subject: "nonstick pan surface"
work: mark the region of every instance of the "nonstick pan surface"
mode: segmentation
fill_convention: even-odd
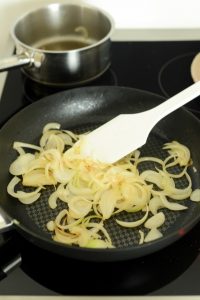
[[[57,122],[61,124],[62,128],[74,131],[79,133],[94,129],[94,128],[121,113],[133,113],[143,111],[152,108],[165,100],[163,97],[144,91],[129,88],[105,86],[106,87],[88,87],[74,89],[49,96],[30,105],[12,117],[0,131],[0,178],[1,194],[0,205],[7,214],[14,222],[16,229],[31,242],[57,254],[84,260],[97,261],[106,261],[125,260],[135,258],[149,254],[163,248],[172,243],[190,230],[200,220],[200,205],[189,200],[180,201],[188,206],[187,210],[179,212],[165,211],[166,221],[162,227],[163,237],[155,241],[139,245],[139,237],[138,230],[119,227],[113,218],[107,221],[106,227],[116,248],[112,249],[89,249],[63,245],[53,241],[51,235],[46,228],[46,224],[50,219],[54,218],[63,207],[63,203],[59,203],[58,208],[53,210],[48,207],[48,197],[53,190],[50,186],[44,190],[40,199],[31,205],[24,205],[7,194],[6,187],[11,178],[8,170],[11,163],[17,155],[12,146],[14,141],[20,141],[37,144],[44,125],[49,122]],[[189,147],[194,164],[188,169],[193,183],[193,189],[200,187],[199,171],[200,167],[200,143],[199,139],[200,121],[186,110],[182,108],[173,113],[158,123],[151,133],[145,146],[141,148],[142,155],[164,158],[167,154],[162,149],[162,145],[168,141],[176,140]],[[128,214],[122,211],[118,218],[129,221],[141,218],[141,213]],[[177,187],[184,188],[188,182],[183,179],[178,182]],[[145,169],[154,167],[149,163],[141,167]]]

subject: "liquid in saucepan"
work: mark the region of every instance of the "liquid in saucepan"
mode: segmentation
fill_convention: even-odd
[[[91,41],[82,39],[72,38],[65,38],[67,39],[59,38],[55,38],[53,39],[46,39],[42,40],[33,46],[35,47],[35,48],[43,50],[56,51],[63,51],[79,49],[85,47],[86,47],[92,44]]]

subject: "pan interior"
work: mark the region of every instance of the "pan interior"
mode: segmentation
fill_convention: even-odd
[[[84,5],[62,4],[52,4],[35,10],[22,17],[17,23],[14,29],[14,35],[18,40],[20,42],[28,46],[47,51],[65,51],[84,47],[96,43],[106,37],[112,29],[112,23],[109,17],[96,8]]]
[[[20,223],[25,231],[28,230],[31,239],[33,234],[39,239],[52,240],[51,235],[46,228],[46,224],[49,220],[54,219],[58,212],[62,209],[64,204],[58,201],[58,207],[54,210],[50,209],[48,203],[48,198],[54,188],[48,187],[43,191],[40,199],[31,205],[22,205],[19,201],[7,196],[6,187],[11,177],[8,173],[9,166],[16,156],[16,152],[12,149],[12,145],[15,140],[38,144],[40,134],[44,125],[49,122],[59,122],[63,129],[79,132],[86,132],[107,121],[120,113],[133,113],[142,111],[149,109],[163,101],[162,97],[146,92],[127,88],[115,87],[89,87],[87,88],[73,89],[49,97],[31,105],[13,117],[0,132],[0,144],[4,146],[0,148],[0,161],[1,165],[0,174],[0,181],[2,188],[2,195],[0,202],[4,210],[13,218],[17,219]],[[146,144],[141,149],[142,156],[154,156],[164,159],[168,153],[162,150],[163,143],[175,140],[189,147],[194,164],[189,169],[189,173],[192,179],[193,189],[199,188],[200,179],[198,170],[200,163],[200,154],[198,150],[199,144],[198,133],[200,129],[200,122],[184,110],[180,110],[167,117],[167,119],[159,123],[151,133]],[[164,225],[160,228],[163,233],[164,237],[169,237],[169,242],[164,244],[170,244],[170,235],[178,233],[180,228],[190,229],[199,219],[200,213],[200,205],[189,200],[181,201],[181,204],[188,206],[187,210],[179,212],[164,210],[166,221]],[[138,229],[123,228],[116,224],[114,216],[111,219],[106,221],[105,225],[110,235],[114,245],[118,248],[130,248],[133,246],[138,246],[139,238]],[[127,213],[123,212],[116,216],[119,219],[129,221],[138,219],[145,213]],[[141,165],[141,170],[148,169],[155,169],[155,165],[151,163],[146,163]],[[176,183],[178,188],[184,188],[187,184],[187,180],[182,179]],[[174,172],[180,171],[175,168]],[[160,241],[162,244],[162,237]]]
[[[116,218],[125,221],[135,221],[143,216],[145,212],[141,212],[132,213],[122,212],[117,215],[112,217],[108,220],[105,221],[105,227],[108,231],[115,247],[120,248],[132,247],[138,245],[140,238],[139,230],[141,229],[145,234],[149,231],[141,225],[135,229],[125,228],[118,225],[115,220]],[[35,202],[34,204],[25,206],[26,212],[31,222],[35,224],[41,232],[49,238],[51,238],[51,233],[49,233],[46,227],[47,221],[54,220],[59,211],[66,208],[66,204],[59,200],[57,208],[53,210],[48,206],[48,199],[50,195],[55,189],[52,187],[47,187],[42,193],[40,200]],[[195,209],[199,205],[189,200],[182,200],[178,203],[188,206],[188,210],[184,211],[171,211],[165,208],[160,210],[164,212],[166,220],[160,229],[164,236],[166,236],[173,232],[178,230],[186,225],[186,220],[193,216]],[[156,128],[150,135],[146,144],[141,149],[141,156],[152,156],[164,159],[168,155],[166,151],[162,149],[164,142],[170,141],[160,129]],[[145,162],[140,165],[139,172],[149,169],[153,170],[160,165],[150,162]],[[193,184],[193,189],[198,187],[199,179],[192,166],[189,169],[189,173],[192,178]],[[77,133],[87,132],[97,127],[98,126],[89,124],[72,130]],[[177,188],[186,188],[188,184],[186,177],[176,181]],[[176,166],[170,170],[175,173],[179,173],[181,169]]]

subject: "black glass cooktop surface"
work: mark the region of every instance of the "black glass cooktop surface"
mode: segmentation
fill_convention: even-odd
[[[123,262],[101,263],[84,262],[65,258],[41,249],[27,241],[14,231],[0,235],[0,262],[1,268],[0,295],[135,295],[200,295],[199,279],[200,275],[200,224],[197,224],[189,233],[173,244],[162,250],[148,256],[138,259]],[[110,69],[98,79],[87,85],[114,85],[131,87],[146,90],[169,97],[180,91],[191,84],[190,66],[193,59],[200,49],[200,41],[182,41],[178,42],[112,42],[112,63]],[[42,97],[59,91],[59,89],[46,87],[35,83],[24,77],[19,69],[8,73],[0,104],[0,125],[2,126],[11,116],[24,107],[35,101],[39,101]],[[186,107],[198,117],[200,113],[200,106],[197,99]]]

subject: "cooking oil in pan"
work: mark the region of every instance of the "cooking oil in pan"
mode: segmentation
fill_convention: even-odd
[[[40,41],[36,44],[34,46],[35,48],[48,51],[65,51],[79,49],[85,47],[86,47],[92,44],[92,41],[88,39],[86,39],[74,37],[62,38],[64,37],[56,37],[54,38],[50,38],[44,39]]]

